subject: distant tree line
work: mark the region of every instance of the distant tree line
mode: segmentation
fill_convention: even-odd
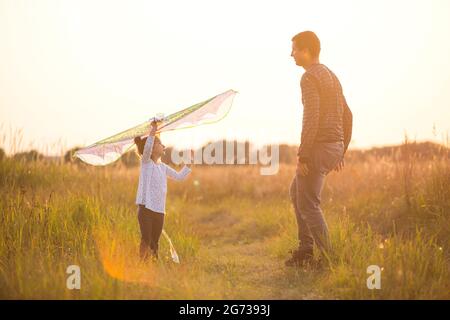
[[[449,147],[431,142],[406,142],[400,145],[378,147],[374,147],[366,150],[356,149],[349,149],[345,157],[348,162],[353,161],[366,161],[370,159],[379,159],[384,158],[399,161],[413,157],[418,160],[431,160],[437,158],[450,157]],[[16,153],[8,158],[4,150],[0,147],[0,161],[9,158],[19,161],[23,161],[27,162],[54,159],[61,160],[61,157],[46,157],[36,150],[24,151]],[[297,160],[296,154],[298,146],[282,144],[279,147],[279,162],[283,164],[295,164]],[[135,167],[139,166],[141,158],[137,153],[134,147],[124,155],[113,165],[129,167]],[[244,159],[239,160],[245,164],[249,164],[250,160],[249,156],[251,147],[249,142],[243,142],[233,141],[234,155],[233,163],[238,164],[237,151],[240,147],[243,151]],[[67,151],[63,157],[63,162],[79,165],[85,165],[81,160],[74,156],[75,152],[80,149],[78,146]],[[162,158],[163,162],[173,165],[171,157],[173,147],[167,147],[165,153]],[[224,148],[223,163],[225,163],[226,157],[225,140],[208,143],[194,151],[198,152],[201,148],[202,155],[207,146],[213,143],[219,144],[222,143]],[[268,151],[270,156],[271,150],[269,146]],[[215,156],[214,151],[210,155]]]

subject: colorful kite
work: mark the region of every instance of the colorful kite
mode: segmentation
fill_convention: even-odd
[[[158,132],[162,132],[187,128],[198,126],[203,124],[214,123],[224,118],[228,113],[231,107],[234,96],[237,92],[233,90],[228,91],[175,113],[166,117],[158,118],[153,118],[139,125],[97,142],[87,147],[81,149],[75,152],[74,156],[79,158],[86,163],[97,166],[110,164],[118,159],[134,145],[134,138],[138,136],[147,136],[150,128],[150,124],[153,119],[159,119]]]
[[[152,120],[158,121],[158,132],[162,132],[198,126],[204,124],[217,122],[225,117],[228,113],[231,107],[234,97],[237,92],[233,90],[229,90],[225,92],[207,100],[194,105],[166,117],[154,117],[147,121],[137,126],[95,143],[87,147],[78,150],[74,155],[86,163],[93,165],[107,165],[117,160],[134,145],[134,138],[138,136],[148,136]],[[176,263],[180,262],[179,257],[168,234],[163,230],[162,232],[169,244],[170,253],[172,260]]]

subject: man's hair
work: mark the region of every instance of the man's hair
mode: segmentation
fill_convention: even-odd
[[[312,56],[314,57],[318,57],[320,53],[321,48],[320,45],[320,41],[316,34],[314,32],[310,31],[305,31],[299,33],[292,38],[295,47],[299,49],[308,49]]]

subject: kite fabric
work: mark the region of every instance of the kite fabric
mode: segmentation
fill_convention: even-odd
[[[138,136],[148,136],[152,120],[158,120],[158,127],[157,132],[162,132],[193,127],[204,124],[217,122],[225,117],[231,108],[233,99],[237,92],[233,90],[229,90],[209,99],[191,106],[166,117],[155,117],[139,125],[97,142],[87,147],[80,149],[75,152],[74,156],[89,164],[98,166],[110,164],[118,159],[134,145],[134,138]]]
[[[162,230],[162,233],[168,242],[170,251],[171,257],[173,261],[174,262],[178,264],[180,263],[179,257],[173,245],[171,240],[168,235],[165,231],[166,230]]]

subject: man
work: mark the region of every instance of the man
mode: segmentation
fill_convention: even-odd
[[[352,114],[345,100],[340,82],[334,73],[319,61],[320,47],[320,42],[316,34],[310,31],[306,31],[298,34],[292,38],[292,50],[291,54],[297,65],[303,67],[305,71],[300,82],[302,95],[303,111],[303,117],[301,137],[301,143],[297,154],[298,158],[296,174],[289,189],[296,215],[298,227],[299,247],[286,262],[286,266],[296,266],[311,262],[313,257],[313,247],[315,243],[322,253],[328,255],[330,248],[330,243],[327,225],[320,207],[321,193],[326,176],[331,170],[341,171],[344,166],[344,155],[348,147],[352,133]]]

